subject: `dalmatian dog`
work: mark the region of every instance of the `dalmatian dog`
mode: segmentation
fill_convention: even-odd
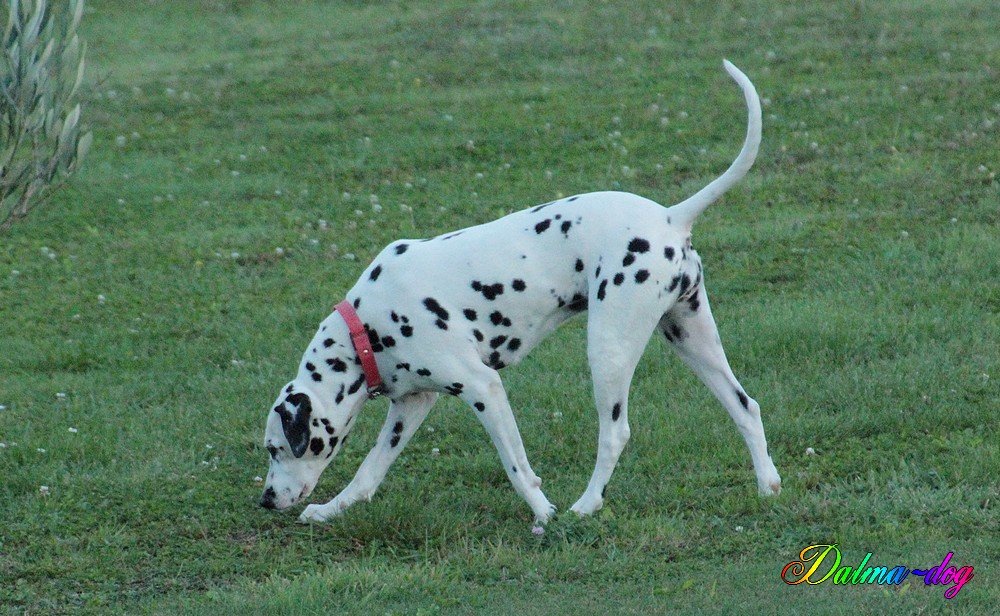
[[[588,356],[600,426],[596,464],[586,489],[570,510],[589,515],[602,507],[605,489],[629,436],[628,397],[632,375],[651,335],[658,331],[728,411],[748,446],[762,496],[780,492],[780,477],[769,455],[758,403],[746,393],[729,367],[708,302],[700,257],[691,246],[691,229],[698,215],[745,176],[756,158],[761,132],[761,111],[755,87],[742,72],[726,60],[724,67],[742,89],[748,108],[748,130],[739,156],[723,174],[685,201],[668,208],[641,197],[619,192],[599,192],[569,197],[513,213],[498,220],[426,240],[399,240],[387,246],[364,272],[343,303],[321,323],[300,364],[296,378],[283,389],[267,419],[264,444],[271,457],[261,506],[284,510],[310,495],[323,471],[343,445],[363,404],[376,390],[390,398],[389,412],[375,444],[346,488],[325,504],[309,504],[299,518],[304,522],[329,520],[356,502],[370,499],[441,393],[457,396],[467,404],[493,440],[510,482],[529,505],[537,523],[546,523],[556,510],[540,489],[541,480],[531,468],[498,370],[519,361],[565,320],[586,311]]]

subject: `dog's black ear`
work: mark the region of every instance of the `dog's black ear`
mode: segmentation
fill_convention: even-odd
[[[283,432],[291,450],[295,458],[301,458],[307,450],[310,439],[310,419],[312,411],[311,401],[305,393],[293,393],[286,398],[286,410],[280,414]],[[295,407],[293,412],[287,411],[287,406]]]

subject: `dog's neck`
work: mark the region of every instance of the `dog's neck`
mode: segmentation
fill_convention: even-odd
[[[356,414],[368,396],[364,372],[359,358],[352,344],[347,326],[337,313],[333,313],[323,321],[303,356],[295,382],[303,389],[317,397],[323,409],[330,409],[329,414],[342,419],[347,423],[349,418]]]

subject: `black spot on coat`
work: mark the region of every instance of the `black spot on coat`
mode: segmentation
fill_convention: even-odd
[[[381,265],[377,265],[371,272],[369,277],[371,281],[376,281],[380,275],[382,271]]]
[[[363,373],[354,383],[352,383],[348,389],[348,394],[353,394],[357,392],[365,382],[365,377]]]
[[[741,404],[745,410],[749,410],[749,398],[744,392],[740,390],[736,390],[736,394]]]
[[[510,327],[512,324],[511,320],[498,311],[494,311],[490,316],[490,320],[493,325],[498,326],[504,325],[502,326]]]
[[[541,234],[549,228],[551,224],[551,219],[545,219],[535,225],[534,229],[537,234]]]
[[[481,292],[486,299],[490,301],[495,300],[497,296],[503,294],[504,290],[504,285],[501,283],[496,283],[489,285],[485,285],[478,281],[472,281],[471,286],[476,292]]]
[[[433,298],[428,297],[423,300],[423,303],[427,310],[434,314],[442,321],[449,321],[449,313]]]
[[[638,237],[631,240],[628,246],[628,250],[632,252],[641,253],[649,252],[650,247],[650,243],[646,240]]]
[[[310,442],[309,447],[310,451],[315,455],[319,455],[324,449],[326,444],[323,439],[319,438],[312,438]]]

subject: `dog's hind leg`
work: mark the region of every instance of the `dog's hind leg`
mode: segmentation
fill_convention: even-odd
[[[598,446],[596,464],[586,490],[570,509],[580,515],[592,514],[603,506],[605,490],[630,435],[628,419],[628,398],[631,381],[638,362],[659,318],[659,311],[645,309],[650,305],[640,297],[622,298],[618,302],[609,297],[603,300],[592,301],[588,319],[588,359],[592,374],[595,400],[599,422]]]
[[[300,516],[300,521],[324,521],[338,514],[355,502],[369,500],[383,480],[389,468],[426,417],[438,396],[436,393],[423,392],[405,396],[391,403],[387,416],[376,443],[359,468],[351,482],[333,499],[327,503],[319,505],[309,504]]]
[[[733,374],[722,345],[703,284],[699,284],[687,297],[682,299],[661,319],[659,328],[685,363],[690,367],[728,411],[748,446],[753,462],[760,495],[772,495],[780,492],[781,480],[768,451],[758,403],[748,396]]]

